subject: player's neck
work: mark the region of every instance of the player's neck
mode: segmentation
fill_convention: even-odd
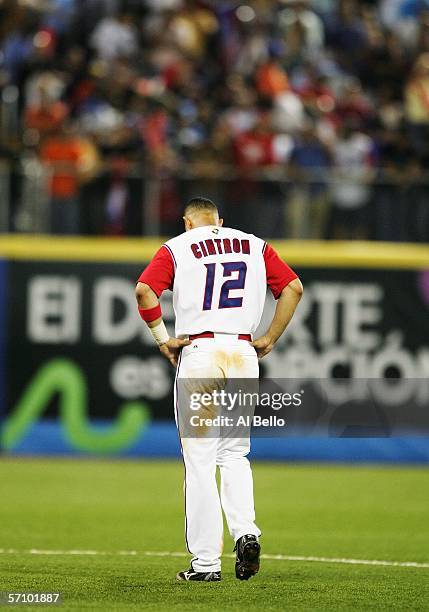
[[[218,226],[219,222],[219,218],[211,214],[201,214],[193,216],[191,220],[192,222],[192,229],[198,229],[204,227]]]

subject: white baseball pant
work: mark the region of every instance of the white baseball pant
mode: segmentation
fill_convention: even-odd
[[[261,535],[255,521],[252,472],[247,456],[250,450],[250,438],[182,437],[181,442],[185,471],[185,531],[187,547],[192,556],[193,571],[204,572],[220,571],[223,546],[223,527],[222,508],[225,515],[229,531],[235,542],[245,534]],[[214,338],[199,338],[183,349],[177,369],[177,379],[202,379],[259,378],[259,369],[256,351],[248,341],[239,340],[237,335],[216,333]],[[176,382],[175,397],[176,423],[181,410]],[[221,482],[219,495],[216,479],[216,467],[219,466]]]

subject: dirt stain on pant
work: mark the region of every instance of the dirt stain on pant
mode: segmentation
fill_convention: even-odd
[[[207,368],[207,377],[201,377],[201,372],[199,372],[199,377],[192,377],[192,372],[186,380],[185,385],[186,393],[189,399],[186,403],[188,407],[188,417],[185,418],[185,422],[189,424],[192,416],[198,416],[198,425],[188,426],[189,432],[187,433],[193,437],[205,437],[210,433],[211,435],[215,429],[210,425],[206,424],[206,421],[213,419],[223,413],[223,407],[213,403],[206,403],[195,410],[190,408],[191,403],[190,399],[192,395],[197,394],[201,395],[208,394],[212,395],[214,391],[220,391],[225,388],[230,370],[234,368],[234,374],[244,368],[244,359],[241,353],[236,351],[230,352],[223,350],[218,350],[213,353],[213,359],[211,367]]]
[[[234,368],[235,370],[239,370],[243,369],[244,365],[244,359],[241,353],[237,352],[227,352],[223,350],[219,350],[214,353],[214,363],[218,365],[224,372],[226,378],[231,368]]]

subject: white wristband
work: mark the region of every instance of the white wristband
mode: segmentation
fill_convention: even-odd
[[[154,327],[150,327],[149,329],[156,343],[160,346],[168,342],[169,339],[169,335],[166,329],[165,325],[162,320],[159,324]]]

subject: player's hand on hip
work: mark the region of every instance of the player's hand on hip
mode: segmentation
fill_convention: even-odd
[[[159,349],[162,355],[167,358],[174,367],[177,367],[178,359],[180,353],[183,347],[190,345],[192,343],[188,340],[184,340],[176,338],[169,338],[168,342],[165,343],[160,346]]]
[[[265,335],[252,342],[252,345],[255,349],[257,353],[258,359],[262,359],[271,352],[275,344],[273,340],[269,336]]]

